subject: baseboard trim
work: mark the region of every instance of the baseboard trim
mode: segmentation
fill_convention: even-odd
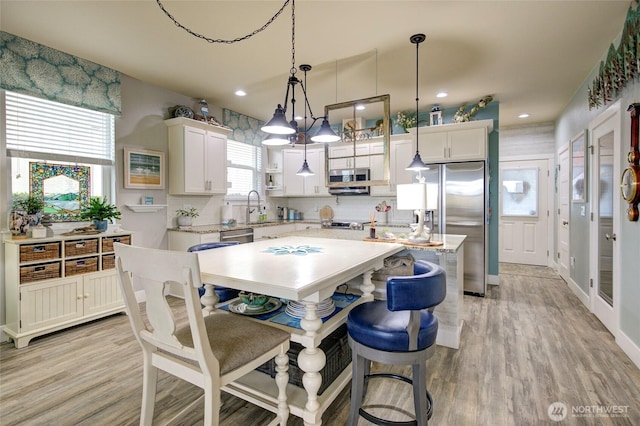
[[[640,369],[640,347],[633,342],[622,330],[618,330],[616,338],[616,342],[621,349],[625,352],[636,366]]]
[[[500,285],[499,276],[500,275],[488,275],[488,281],[487,279],[488,284],[493,285]]]
[[[573,279],[569,278],[569,280],[567,283],[569,287],[572,291],[578,298],[587,308],[590,312],[591,311],[590,306],[590,299],[588,294],[584,293],[584,292],[577,284]]]

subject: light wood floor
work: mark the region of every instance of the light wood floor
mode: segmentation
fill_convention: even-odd
[[[435,409],[430,425],[531,425],[554,424],[547,415],[549,404],[558,401],[565,403],[570,414],[562,424],[579,425],[640,425],[640,371],[614,342],[612,337],[594,316],[590,314],[555,273],[548,268],[503,264],[500,273],[500,286],[491,286],[486,298],[466,296],[461,348],[457,350],[439,347],[428,364],[429,372],[428,384],[435,400]],[[115,316],[33,340],[27,348],[18,350],[8,343],[0,345],[0,421],[1,425],[133,425],[138,423],[141,394],[141,356],[125,315]],[[161,373],[155,417],[158,424],[178,411],[182,405],[200,393],[197,388]],[[274,415],[223,393],[222,425],[265,425]],[[391,405],[412,412],[409,386],[395,381],[375,381],[370,387],[371,397],[364,403],[374,406]],[[572,406],[627,406],[625,417],[595,416],[578,418],[571,415]],[[323,417],[324,425],[345,425],[348,414],[349,392],[347,388]],[[181,424],[196,425],[202,422],[201,407]],[[385,411],[384,416],[404,419],[402,413]],[[299,418],[291,417],[289,424],[297,426],[304,424]],[[360,425],[369,424],[361,418]]]

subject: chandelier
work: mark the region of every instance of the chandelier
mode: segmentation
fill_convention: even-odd
[[[305,116],[305,128],[301,131],[304,135],[305,149],[306,150],[307,136],[310,131],[318,120],[323,119],[320,128],[316,134],[309,139],[313,142],[335,142],[341,139],[331,128],[326,116],[324,117],[315,117],[313,113],[307,97],[306,84],[306,72],[312,69],[310,65],[301,65],[300,68],[305,74],[305,80],[304,82],[296,76],[297,70],[295,63],[295,0],[291,0],[292,16],[292,34],[291,38],[292,46],[291,51],[292,55],[291,60],[291,65],[285,93],[285,99],[283,104],[278,104],[272,118],[261,129],[263,132],[271,134],[262,142],[267,145],[282,145],[290,143],[295,144],[298,139],[299,130],[297,122],[295,119],[295,94],[296,86],[299,85],[302,90],[302,94],[304,98]],[[311,125],[307,128],[306,121],[306,113],[307,109],[312,120]],[[290,104],[291,120],[287,121],[286,115],[289,109]],[[305,165],[306,163],[306,152],[305,153]]]

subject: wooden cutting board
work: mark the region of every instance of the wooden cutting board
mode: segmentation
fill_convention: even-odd
[[[411,242],[407,240],[395,239],[380,239],[364,238],[364,241],[373,242],[383,242],[394,243],[392,242],[399,243],[405,245],[422,246],[426,247],[433,246],[441,246],[445,243],[438,241],[432,241],[427,243],[423,243]]]
[[[320,218],[322,220],[332,220],[334,216],[334,213],[331,207],[327,205],[326,205],[321,208],[319,212]]]

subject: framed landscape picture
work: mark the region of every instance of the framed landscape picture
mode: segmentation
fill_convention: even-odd
[[[165,173],[165,156],[163,152],[136,148],[124,147],[124,187],[135,189],[165,189],[164,177]]]

